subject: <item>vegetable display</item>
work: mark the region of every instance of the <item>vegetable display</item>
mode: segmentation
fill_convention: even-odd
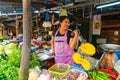
[[[0,36],[0,40],[1,40],[5,39],[5,36]]]
[[[90,70],[90,67],[91,65],[89,61],[81,56],[80,54],[76,52],[77,53],[74,53],[72,57],[74,62],[77,64],[81,64],[84,69],[86,70]]]
[[[1,45],[4,47],[0,47],[1,48],[3,49],[0,49],[4,51],[0,51],[3,53],[0,53],[0,80],[18,80],[18,75],[20,64],[22,54],[21,53],[22,51],[19,47],[18,49],[18,45],[14,43],[9,43],[5,45]],[[31,54],[30,64],[30,68],[37,66],[41,67],[40,64],[41,66],[39,59],[38,61],[38,57],[34,55],[34,53]]]
[[[110,77],[110,75],[104,72],[103,72],[96,70],[92,70],[94,71],[89,71],[88,74],[88,80],[110,80],[109,75]]]
[[[18,78],[18,74],[20,63],[21,57],[20,53],[21,55],[21,51],[18,47],[18,49],[16,49],[14,53],[11,53],[7,55],[8,54],[1,54],[0,57],[1,55],[0,69],[1,74],[0,75],[0,80],[17,80]]]
[[[81,63],[82,67],[86,70],[90,70],[90,66],[91,66],[90,62],[86,59],[81,59]]]
[[[0,43],[0,54],[4,54],[4,45],[1,45]]]
[[[109,79],[110,77],[110,80],[115,80],[119,74],[118,73],[115,69],[105,68],[107,69],[99,68],[98,69],[98,70],[106,73],[110,75]]]
[[[80,47],[79,46],[80,52],[81,50],[84,54],[88,55],[92,55],[91,56],[95,54],[96,50],[94,46],[90,43],[82,43]]]
[[[5,53],[7,54],[14,53],[15,52],[17,48],[17,44],[13,43],[8,43],[10,44],[6,44],[4,47]]]
[[[74,53],[72,56],[73,60],[76,64],[80,64],[81,56],[78,52]]]

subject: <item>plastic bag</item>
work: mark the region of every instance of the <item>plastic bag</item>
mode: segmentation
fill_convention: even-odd
[[[41,69],[40,71],[38,67],[36,67],[34,68],[29,70],[29,76],[28,80],[37,80],[41,71]]]
[[[90,56],[85,56],[83,57],[89,61],[91,65],[90,66],[90,70],[95,69],[96,68],[97,60],[94,58]]]
[[[52,80],[52,76],[51,75],[47,70],[43,69],[38,79],[36,80]]]
[[[115,63],[114,68],[120,75],[120,60],[119,60]]]
[[[62,80],[86,80],[88,77],[87,73],[83,71],[76,69],[71,69],[68,73],[63,76]]]

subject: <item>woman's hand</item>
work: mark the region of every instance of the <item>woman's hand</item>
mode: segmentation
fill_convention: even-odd
[[[78,36],[78,30],[76,29],[72,32],[74,32],[74,36]]]
[[[49,55],[55,55],[55,53],[53,49],[52,48],[49,52]]]

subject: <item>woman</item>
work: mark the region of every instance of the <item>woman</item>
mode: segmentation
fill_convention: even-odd
[[[55,62],[58,63],[73,64],[74,63],[72,59],[72,55],[74,52],[75,47],[76,47],[78,35],[78,31],[76,30],[73,31],[73,32],[69,30],[68,29],[70,25],[70,21],[68,17],[66,16],[61,16],[60,19],[60,23],[59,28],[53,31],[52,40],[51,41],[51,45],[52,49],[51,47],[52,50],[55,54]],[[74,33],[74,35],[71,34]]]

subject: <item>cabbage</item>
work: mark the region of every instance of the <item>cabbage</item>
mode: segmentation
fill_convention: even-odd
[[[10,44],[5,45],[4,50],[5,48],[5,52],[6,54],[13,53],[17,48],[17,44],[13,43],[8,43]]]
[[[3,54],[5,52],[4,49],[4,45],[0,45],[0,54]]]

